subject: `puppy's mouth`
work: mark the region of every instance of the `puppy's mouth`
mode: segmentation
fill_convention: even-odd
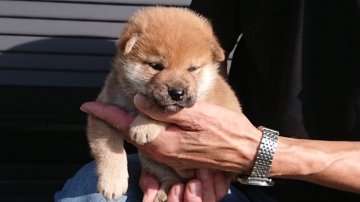
[[[184,108],[184,107],[178,104],[174,104],[170,105],[162,106],[163,109],[167,112],[175,113],[176,112],[183,108]]]
[[[194,103],[193,99],[189,98],[181,102],[171,102],[173,101],[167,102],[163,100],[159,100],[155,98],[152,98],[153,102],[161,109],[162,109],[166,112],[174,113],[182,109],[183,108],[188,108],[193,106],[195,102]]]

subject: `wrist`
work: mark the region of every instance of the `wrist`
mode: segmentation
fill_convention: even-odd
[[[246,164],[241,168],[240,169],[241,174],[250,175],[252,171],[255,161],[258,149],[260,147],[262,136],[262,132],[256,128],[255,127],[247,132],[248,142],[245,142],[244,139],[240,139],[238,143],[236,143],[236,147],[238,148],[238,154],[241,154],[245,156],[240,156],[239,159],[240,161],[245,159],[246,160]]]

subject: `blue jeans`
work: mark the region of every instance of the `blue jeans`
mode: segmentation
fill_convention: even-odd
[[[106,199],[99,193],[97,193],[96,187],[98,178],[96,173],[96,169],[95,162],[90,162],[84,166],[76,173],[74,177],[68,180],[61,191],[56,192],[55,197],[55,202],[92,202],[96,201],[101,202],[106,202]],[[142,202],[142,192],[139,187],[138,183],[141,171],[140,163],[137,155],[128,155],[129,184],[129,187],[126,195],[123,196],[115,202]],[[231,186],[229,190],[228,195],[220,202],[229,202],[233,201],[240,202],[245,202],[256,201],[260,202],[275,201],[271,198],[255,188],[247,188],[245,193],[232,186]]]

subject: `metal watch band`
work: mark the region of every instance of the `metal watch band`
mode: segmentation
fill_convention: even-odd
[[[254,166],[250,175],[251,176],[239,177],[237,179],[240,183],[249,185],[266,186],[270,186],[274,185],[273,179],[268,178],[270,171],[274,154],[275,154],[279,132],[271,129],[260,126],[259,128],[262,132],[262,137],[261,141],[254,164]]]

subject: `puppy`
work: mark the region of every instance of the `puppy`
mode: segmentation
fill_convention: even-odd
[[[87,132],[90,147],[97,164],[98,182],[98,191],[104,195],[106,199],[118,199],[121,195],[126,193],[128,186],[128,177],[126,153],[123,146],[124,135],[139,144],[145,144],[154,140],[168,125],[152,119],[142,114],[138,114],[133,102],[134,95],[138,93],[143,94],[166,113],[173,113],[185,107],[192,107],[197,100],[204,100],[237,111],[241,111],[240,105],[234,93],[218,72],[219,64],[225,59],[224,52],[214,34],[210,24],[205,18],[185,8],[152,7],[138,11],[130,20],[117,42],[117,54],[114,60],[114,64],[102,90],[97,99],[100,102],[117,105],[131,113],[138,115],[131,125],[130,132],[121,134],[103,122],[93,117],[89,116]],[[156,176],[161,185],[156,201],[167,201],[167,193],[173,184],[194,177],[194,171],[187,172],[175,171],[166,165],[155,162],[139,154],[144,169]]]

